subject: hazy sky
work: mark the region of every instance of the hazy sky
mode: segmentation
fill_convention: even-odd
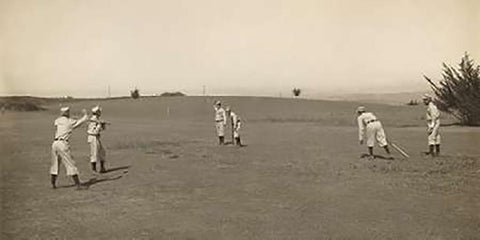
[[[427,86],[422,78],[422,73],[439,79],[442,62],[457,64],[466,50],[479,62],[480,56],[480,0],[278,0],[170,0],[0,0],[0,94],[26,94],[48,96],[106,96],[108,84],[113,95],[124,95],[136,85],[143,93],[160,93],[166,91],[184,91],[188,94],[202,94],[202,86],[206,85],[208,94],[267,95],[289,94],[290,89],[295,86],[302,88],[307,97],[322,93],[351,92],[387,92],[424,90]]]

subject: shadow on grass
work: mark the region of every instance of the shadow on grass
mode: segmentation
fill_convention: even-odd
[[[240,147],[238,148],[242,147],[246,147],[249,145],[243,144],[243,143],[239,146],[235,144],[231,141],[228,141],[223,144],[225,145],[231,145],[235,147]]]
[[[90,186],[101,182],[110,181],[116,180],[122,178],[124,174],[128,173],[128,169],[130,168],[130,164],[126,166],[122,166],[108,169],[105,173],[108,173],[117,171],[124,170],[121,175],[115,176],[111,176],[101,175],[91,178],[87,181],[82,183],[83,186],[91,187]],[[76,187],[76,185],[74,184],[71,184],[67,185],[62,185],[56,187],[58,188],[67,188]]]
[[[82,183],[82,185],[88,187],[88,188],[93,185],[101,182],[112,181],[117,180],[123,177],[123,175],[117,175],[119,176],[109,177],[103,177],[103,176],[99,178],[100,177],[94,177],[90,179],[86,182]]]
[[[130,168],[130,165],[126,165],[128,166],[124,166],[112,168],[106,170],[105,173],[113,172],[121,170],[126,170]]]
[[[422,124],[401,124],[403,125],[399,125],[398,128],[406,128],[417,127],[421,127],[425,125]],[[443,127],[460,126],[462,126],[461,123],[457,122],[452,122],[454,123],[441,123],[441,125],[439,126]]]
[[[451,123],[441,123],[440,126],[442,127],[457,126],[464,126],[460,123],[458,122],[455,122]]]
[[[382,155],[380,155],[374,154],[373,157],[375,159],[393,160],[394,160],[394,157],[386,157]],[[368,158],[370,155],[366,153],[362,153],[364,154],[361,154],[360,158]]]

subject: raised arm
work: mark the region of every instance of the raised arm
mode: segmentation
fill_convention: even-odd
[[[83,115],[83,117],[77,120],[73,120],[72,125],[73,125],[73,129],[77,128],[78,127],[83,124],[83,123],[87,121],[88,117],[87,112],[84,108],[82,111]]]

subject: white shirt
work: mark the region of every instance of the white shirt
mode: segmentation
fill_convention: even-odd
[[[373,113],[369,112],[365,112],[363,113],[357,117],[357,121],[359,129],[359,140],[363,140],[364,132],[366,127],[369,122],[377,121],[378,120],[376,116]]]
[[[103,130],[102,125],[99,121],[101,120],[95,115],[93,115],[90,119],[90,121],[87,128],[87,134],[97,136],[100,134],[101,130]]]
[[[83,117],[77,120],[63,116],[60,117],[55,120],[54,124],[56,127],[55,139],[68,141],[71,135],[73,130],[78,127],[87,120],[87,115],[84,115]]]
[[[218,122],[224,122],[225,125],[226,123],[227,117],[226,119],[226,114],[225,110],[221,107],[217,108],[218,107],[213,108],[215,109],[215,121]]]
[[[433,102],[430,102],[427,107],[427,109],[426,118],[428,127],[432,128],[437,124],[439,124],[440,112],[436,106]]]
[[[238,115],[236,114],[232,111],[230,113],[230,118],[233,126],[235,129],[238,121]]]

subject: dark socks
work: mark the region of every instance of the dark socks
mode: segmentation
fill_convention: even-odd
[[[73,179],[76,186],[77,190],[82,190],[86,189],[85,187],[81,185],[78,175],[72,175],[72,179]]]
[[[72,179],[73,179],[76,186],[79,186],[80,185],[80,181],[78,175],[72,175]]]
[[[370,156],[373,156],[373,147],[368,147],[368,151]]]
[[[435,145],[436,151],[436,156],[439,156],[440,154],[440,145],[438,144],[439,145]]]
[[[91,163],[92,171],[96,172],[97,171],[96,168],[96,162],[93,162]]]
[[[435,156],[434,149],[434,145],[429,145],[429,150],[428,155]]]
[[[391,155],[388,145],[387,145],[385,146],[384,147],[384,148],[387,154],[390,155]]]
[[[100,171],[101,173],[105,173],[106,172],[105,165],[105,164],[102,160],[100,163],[101,168]]]
[[[57,175],[51,174],[51,184],[53,189],[57,188],[56,187],[56,183]]]

